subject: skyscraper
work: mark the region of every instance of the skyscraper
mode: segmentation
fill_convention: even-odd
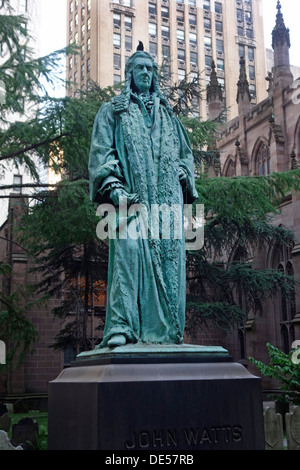
[[[224,104],[229,110],[229,118],[237,114],[236,91],[236,84],[239,74],[239,58],[244,55],[248,75],[253,104],[266,97],[266,73],[262,10],[262,0],[94,0],[68,0],[68,41],[81,44],[81,54],[68,58],[67,71],[67,78],[76,83],[78,88],[86,85],[89,78],[97,82],[102,88],[124,80],[124,69],[127,58],[135,51],[139,41],[143,42],[145,49],[150,52],[159,64],[165,63],[170,70],[172,80],[179,81],[186,76],[192,77],[200,71],[203,88],[209,81],[212,59],[215,61],[218,81],[224,88]],[[207,116],[205,99],[200,105],[199,114],[203,119]]]

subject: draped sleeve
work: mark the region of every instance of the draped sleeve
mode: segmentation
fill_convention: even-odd
[[[176,118],[178,132],[180,145],[180,158],[179,167],[182,168],[186,175],[186,183],[184,187],[183,186],[184,203],[189,204],[193,203],[198,198],[198,194],[195,185],[194,162],[192,151],[187,133],[183,125],[180,120]]]
[[[92,135],[89,162],[90,190],[90,197],[92,201],[100,203],[106,199],[106,194],[108,189],[116,187],[123,187],[123,178],[119,163],[118,155],[118,151],[115,146],[115,120],[113,114],[112,103],[105,103],[100,109],[95,119]]]

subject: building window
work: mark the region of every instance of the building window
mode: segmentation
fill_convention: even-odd
[[[124,20],[125,24],[125,28],[129,31],[133,30],[132,29],[132,17],[130,16],[125,16]]]
[[[293,342],[295,339],[295,332],[293,320],[296,313],[296,299],[295,292],[292,292],[291,298],[287,299],[283,293],[279,293],[277,302],[274,304],[275,312],[275,319],[277,316],[277,324],[280,329],[282,345],[281,347],[285,354],[289,353]],[[292,247],[277,247],[274,251],[272,263],[272,268],[281,272],[283,274],[294,278],[294,271],[292,261],[292,255],[291,253]]]
[[[243,20],[243,11],[241,9],[237,9],[236,12],[236,16],[238,21],[242,22]]]
[[[255,67],[251,65],[249,67],[249,76],[250,80],[255,80]]]
[[[251,84],[249,85],[249,89],[251,97],[252,100],[256,100],[256,86]]]
[[[182,22],[183,24],[184,20],[184,11],[178,10],[177,11],[177,20],[178,22]]]
[[[250,39],[254,38],[253,37],[253,31],[250,29],[246,29],[246,37]]]
[[[114,33],[113,36],[113,43],[114,47],[120,47],[121,43],[121,35],[117,33]]]
[[[217,33],[218,32],[223,32],[223,23],[221,21],[216,21],[215,23]]]
[[[14,175],[13,178],[13,185],[21,185],[22,183],[22,176],[20,175]],[[21,188],[19,187],[14,187],[13,190],[13,192],[18,193],[20,194],[21,192]]]
[[[196,6],[196,0],[188,0],[188,5],[192,6]]]
[[[248,57],[249,61],[254,61],[254,48],[252,47],[248,47]]]
[[[211,29],[211,22],[210,18],[204,18],[204,28],[207,29]]]
[[[88,18],[87,23],[87,30],[90,31],[91,27],[91,18]]]
[[[125,35],[125,49],[128,51],[132,51],[132,37],[130,36]]]
[[[244,31],[243,27],[239,26],[237,28],[237,32],[238,36],[242,36],[244,35]]]
[[[121,15],[119,14],[114,13],[113,16],[113,23],[114,27],[120,28],[121,24]]]
[[[271,173],[270,162],[270,151],[269,147],[265,144],[261,144],[257,156],[257,174],[260,176],[265,175],[263,176],[267,176]]]
[[[215,12],[219,14],[222,14],[222,4],[219,2],[215,2]]]
[[[210,8],[210,0],[203,0],[203,8],[204,10],[208,10],[209,12]]]
[[[74,10],[74,5],[73,1],[70,1],[70,14],[72,14]]]
[[[155,57],[157,56],[157,43],[153,42],[149,42],[149,51],[152,56]]]
[[[78,21],[79,23],[78,17],[79,19],[78,14],[77,12],[75,15],[75,25],[78,26]]]
[[[207,67],[211,67],[212,61],[212,57],[208,55],[205,55],[205,66]]]
[[[87,40],[87,51],[90,51],[91,47],[91,40],[89,37]]]
[[[204,39],[204,44],[205,48],[210,49],[211,49],[212,45],[212,41],[211,37],[207,36],[205,36]]]
[[[239,57],[245,57],[245,46],[240,44],[239,43],[238,49],[239,53]]]
[[[217,52],[222,53],[224,52],[224,45],[223,40],[217,39],[216,40],[216,48]]]
[[[224,71],[224,61],[223,59],[219,59],[218,57],[217,62],[217,70]]]
[[[186,74],[185,70],[182,69],[178,69],[178,80],[181,81],[185,79]]]
[[[195,14],[189,14],[189,24],[192,25],[196,25],[197,23],[197,19]]]
[[[120,75],[116,74],[114,74],[114,85],[116,85],[120,83],[121,82],[121,78]]]
[[[198,63],[198,61],[197,52],[195,52],[191,51],[190,54],[190,63],[193,65],[197,65]]]
[[[157,56],[157,44],[154,42],[149,42],[149,51],[152,56],[155,57]]]
[[[157,27],[156,23],[151,23],[150,21],[149,26],[149,34],[152,36],[156,36],[157,34]]]
[[[114,54],[113,57],[114,68],[119,69],[121,68],[121,55],[119,54]]]
[[[251,23],[252,21],[252,19],[251,12],[247,11],[245,11],[245,19],[247,23]]]
[[[177,40],[182,41],[184,41],[185,37],[184,30],[177,29]]]
[[[132,0],[123,0],[123,2],[124,6],[129,7],[133,6],[132,5]]]
[[[167,59],[171,58],[170,57],[170,47],[165,45],[162,45],[162,56]]]
[[[169,8],[167,7],[162,6],[161,9],[161,16],[164,18],[169,18]]]
[[[91,61],[89,57],[87,60],[87,71],[89,74],[91,66]]]
[[[157,15],[157,13],[156,4],[150,3],[149,4],[148,8],[149,14],[153,15]]]
[[[183,49],[178,49],[178,55],[177,55],[179,60],[185,61],[185,50]]]
[[[189,40],[190,44],[195,45],[197,44],[197,34],[195,33],[190,33],[189,36]]]
[[[168,40],[169,36],[169,27],[167,26],[162,25],[161,27],[161,31],[162,37],[167,38]]]

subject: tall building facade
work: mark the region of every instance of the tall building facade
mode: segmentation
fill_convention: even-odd
[[[173,81],[180,81],[186,76],[192,78],[200,73],[203,90],[209,82],[212,60],[216,63],[217,77],[224,90],[224,105],[228,110],[228,119],[236,115],[238,111],[236,99],[236,81],[232,78],[238,76],[240,55],[245,57],[253,105],[266,97],[266,67],[262,11],[262,0],[102,0],[67,0],[68,14],[67,35],[69,43],[75,42],[81,45],[81,54],[68,58],[67,77],[78,88],[85,86],[90,78],[103,88],[124,80],[124,70],[127,58],[136,50],[139,41],[143,42],[145,50],[151,53],[159,65],[164,64]],[[205,99],[200,103],[199,116],[205,119],[207,115],[207,108]]]

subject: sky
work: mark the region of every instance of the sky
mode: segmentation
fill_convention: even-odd
[[[42,55],[47,54],[66,45],[66,0],[39,0],[42,4],[42,38],[41,49]],[[286,26],[290,29],[291,40],[292,46],[290,50],[290,56],[291,64],[300,66],[300,56],[299,52],[300,36],[299,20],[300,16],[300,0],[281,0],[282,10]],[[277,10],[276,9],[277,0],[262,0],[264,24],[265,44],[266,48],[271,48],[271,33],[275,23]],[[147,0],[134,0],[138,2]]]

